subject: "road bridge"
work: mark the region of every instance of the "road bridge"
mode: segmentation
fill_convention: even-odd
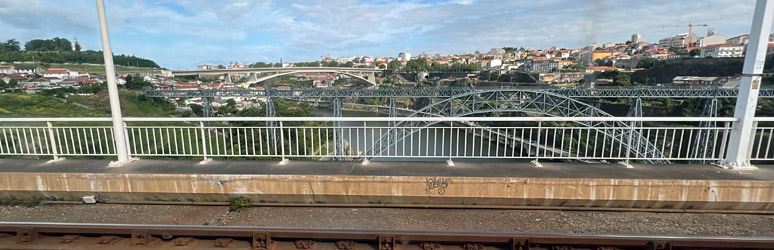
[[[206,75],[226,75],[226,81],[231,83],[231,74],[249,74],[248,78],[247,85],[259,82],[281,76],[291,74],[314,73],[340,73],[368,83],[374,86],[376,85],[375,76],[378,73],[383,73],[382,69],[364,68],[340,67],[301,67],[273,68],[247,68],[225,69],[186,70],[172,70],[170,75],[175,76]],[[267,74],[260,77],[259,74]]]

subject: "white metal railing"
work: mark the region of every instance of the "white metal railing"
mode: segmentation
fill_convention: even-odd
[[[124,123],[130,123],[125,129],[129,154],[134,157],[197,158],[221,157],[226,158],[235,157],[253,159],[285,159],[289,158],[355,160],[376,158],[393,159],[399,158],[408,159],[430,158],[447,159],[550,159],[554,160],[569,159],[589,161],[689,161],[718,162],[725,156],[730,128],[735,118],[671,117],[439,117],[432,118],[401,117],[221,117],[217,118],[124,118]],[[111,118],[0,118],[0,155],[15,156],[116,156],[116,148],[112,127],[92,125],[97,122],[107,123]],[[774,127],[757,127],[749,160],[773,160]],[[587,127],[572,123],[578,121],[618,121],[633,125],[623,128]],[[431,121],[443,122],[430,127],[391,127],[386,124],[390,121]],[[463,125],[474,123],[494,124],[487,127],[468,127]],[[141,125],[149,122],[166,122],[174,125]],[[773,118],[755,118],[760,122],[774,122]],[[213,126],[205,126],[205,122],[221,122]],[[332,121],[343,122],[342,126],[333,126]],[[651,154],[642,154],[645,149],[652,150]],[[504,122],[517,125],[503,126]],[[647,148],[640,144],[651,144]]]
[[[772,144],[774,143],[774,117],[755,117],[753,126],[754,130],[753,137],[750,142],[752,146],[748,156],[750,160],[758,161],[769,160],[774,160],[774,148]]]

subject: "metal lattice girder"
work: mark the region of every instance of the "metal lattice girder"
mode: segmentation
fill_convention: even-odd
[[[714,142],[717,141],[718,134],[715,128],[717,128],[717,123],[713,121],[703,121],[698,125],[704,130],[700,130],[698,135],[693,138],[691,156],[691,158],[707,158],[712,156],[714,152],[715,146]],[[718,103],[716,98],[712,98],[705,101],[702,113],[702,117],[717,117],[718,108],[717,110]],[[699,164],[707,164],[712,162],[705,160],[694,160],[690,163]]]
[[[334,134],[333,132],[334,139],[334,152],[336,157],[334,159],[338,161],[342,161],[345,159],[341,156],[345,155],[346,148],[343,137],[344,133],[342,128],[343,124],[341,121],[334,121]],[[333,100],[334,117],[342,117],[342,111],[341,98],[335,97]]]
[[[203,116],[206,117],[213,117],[214,115],[214,110],[210,100],[206,97],[204,97],[203,99],[202,97],[203,103]]]
[[[277,137],[277,132],[276,130],[277,126],[277,122],[272,120],[267,122],[267,127],[271,128],[269,131],[270,135],[269,135],[272,140],[268,140],[269,145],[272,145],[269,147],[275,147],[278,138]],[[266,117],[275,117],[275,110],[272,98],[271,97],[267,97],[265,103],[265,108],[266,114],[265,112]]]
[[[288,90],[268,89],[264,90],[246,89],[220,90],[161,90],[145,89],[145,95],[152,97],[257,97],[267,96],[285,98],[322,97],[341,97],[345,98],[362,97],[424,97],[439,98],[456,96],[488,90],[489,89],[447,88],[425,88],[421,89],[310,89]],[[630,98],[634,97],[649,98],[733,98],[737,96],[738,90],[729,88],[609,88],[582,88],[530,88],[508,89],[496,89],[500,91],[522,91],[545,92],[575,98]],[[760,89],[760,98],[774,98],[774,89]]]
[[[477,114],[497,112],[519,112],[533,114],[538,114],[557,117],[611,117],[613,116],[597,108],[564,96],[549,93],[541,91],[525,90],[479,90],[474,92],[448,98],[430,105],[414,113],[409,117],[459,117]],[[637,131],[632,131],[632,124],[621,122],[593,121],[578,121],[577,124],[594,129],[601,134],[619,143],[628,144],[630,135],[633,139],[627,149],[641,158],[655,159],[664,158],[663,154],[653,144],[648,141]],[[438,123],[434,121],[399,122],[396,127],[403,129],[410,128],[411,130],[404,138],[420,129]],[[391,145],[383,142],[388,142],[387,137],[377,141],[372,148],[368,150],[368,155],[376,155],[388,149]],[[647,161],[653,163],[669,163],[665,160]],[[399,138],[390,142],[395,143],[402,139]]]
[[[628,117],[643,117],[642,99],[638,97],[633,99],[629,110],[627,114]],[[640,120],[639,122],[635,122],[635,127],[642,127],[642,123]]]

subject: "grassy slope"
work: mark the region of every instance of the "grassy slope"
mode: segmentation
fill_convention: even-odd
[[[0,117],[110,117],[110,109],[106,91],[103,91],[91,96],[70,96],[67,103],[53,97],[39,94],[6,93],[0,94]],[[143,96],[138,92],[122,90],[120,96],[123,115],[129,117],[168,117],[175,114],[174,109],[174,105],[166,103],[162,98],[148,98]],[[75,102],[93,108],[89,109],[75,105],[71,102]]]
[[[87,65],[67,64],[47,64],[49,68],[66,68],[72,70],[84,70],[90,73],[104,73],[105,71],[104,66]],[[140,71],[159,70],[154,68],[142,67],[128,67],[116,66],[115,69],[118,72],[136,71]],[[23,65],[27,64],[18,64],[15,66]],[[35,65],[26,65],[28,66],[33,66]]]

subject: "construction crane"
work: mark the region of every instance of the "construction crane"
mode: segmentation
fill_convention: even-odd
[[[692,28],[695,26],[708,26],[708,24],[694,24],[690,22],[687,24],[689,31],[687,37],[687,43],[685,44],[685,48],[687,48],[691,46],[692,42],[691,37],[692,39]],[[667,28],[676,27],[685,27],[686,25],[661,25],[663,26],[650,26],[653,27]]]

